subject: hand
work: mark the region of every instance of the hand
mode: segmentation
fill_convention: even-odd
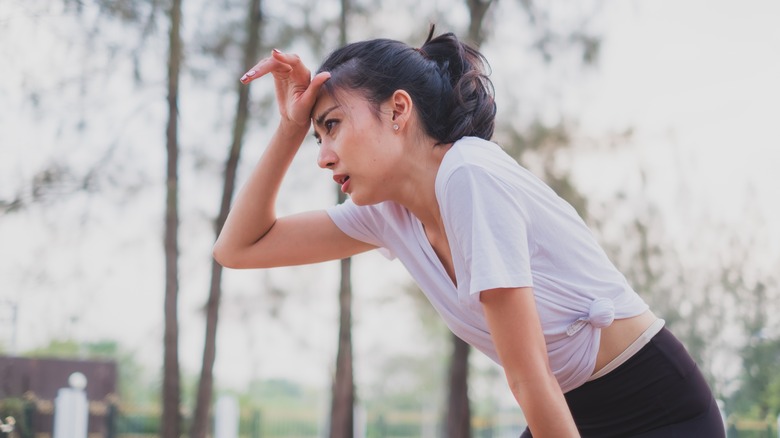
[[[308,128],[311,121],[311,112],[317,97],[320,88],[324,82],[330,78],[330,72],[319,73],[312,79],[309,71],[296,54],[286,54],[274,49],[270,57],[262,59],[251,69],[240,78],[241,82],[247,84],[269,73],[274,76],[277,102],[283,122],[290,122],[296,125]]]

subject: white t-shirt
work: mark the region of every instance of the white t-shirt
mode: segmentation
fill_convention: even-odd
[[[576,211],[543,182],[521,166],[494,143],[474,137],[466,137],[456,142],[444,156],[436,177],[435,190],[451,251],[457,286],[451,280],[427,239],[421,222],[404,207],[394,202],[385,202],[369,206],[356,206],[350,200],[327,211],[339,228],[353,238],[384,248],[386,254],[401,261],[451,330],[465,341],[500,363],[478,297],[481,291],[497,288],[532,287],[552,369],[563,391],[567,392],[585,383],[594,370],[600,335],[599,328],[608,326],[616,318],[625,318],[642,314],[648,307],[610,261]]]

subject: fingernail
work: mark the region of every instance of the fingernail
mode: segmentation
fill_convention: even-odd
[[[279,50],[275,48],[271,50],[274,51],[272,52],[279,54],[283,53]]]
[[[257,73],[255,72],[257,71],[252,70],[248,71],[245,75],[246,76],[253,76]]]

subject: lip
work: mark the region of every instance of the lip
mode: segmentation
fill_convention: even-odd
[[[341,185],[341,192],[346,193],[348,189],[351,180],[349,176],[345,174],[337,174],[333,176],[333,179],[337,184]]]

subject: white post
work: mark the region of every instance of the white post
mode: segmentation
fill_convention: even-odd
[[[421,432],[421,438],[435,438],[437,435],[437,428],[436,407],[432,400],[423,404],[421,412],[422,425]]]
[[[221,395],[216,402],[215,411],[214,438],[238,438],[240,416],[239,405],[235,397],[225,395]]]
[[[87,438],[89,407],[86,394],[84,390],[87,383],[86,377],[81,373],[77,372],[70,375],[68,382],[71,387],[59,389],[55,400],[54,423],[53,438]]]
[[[367,431],[367,423],[366,412],[364,408],[360,405],[355,404],[353,408],[353,432],[355,437],[360,438],[365,438]]]

